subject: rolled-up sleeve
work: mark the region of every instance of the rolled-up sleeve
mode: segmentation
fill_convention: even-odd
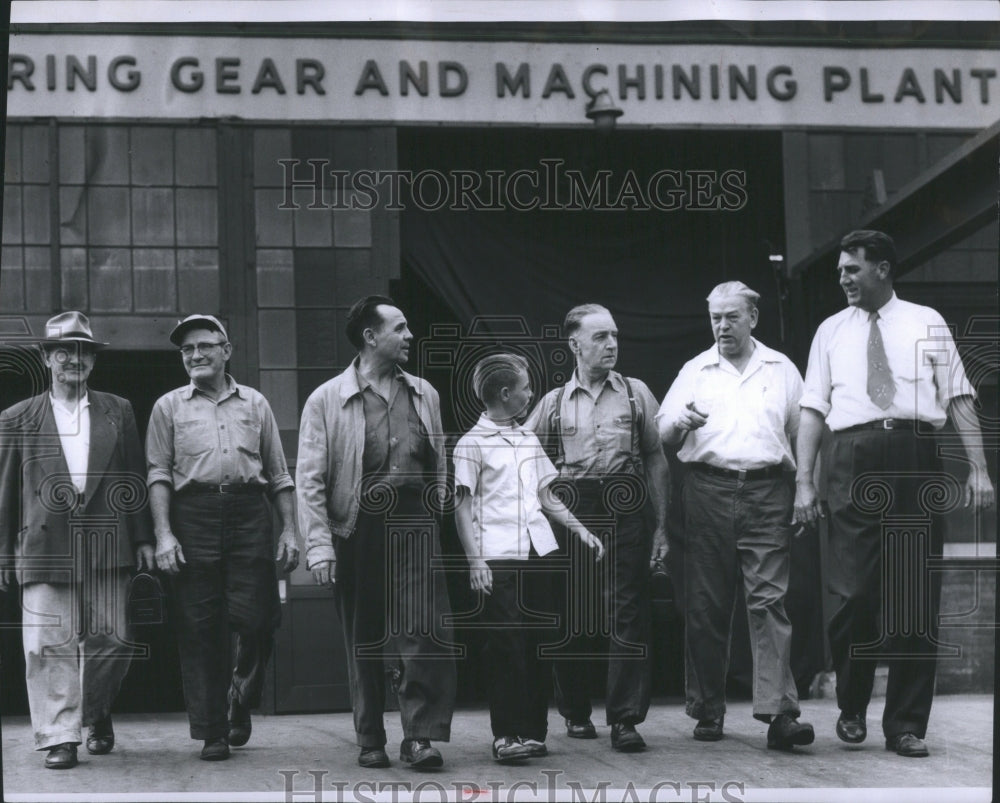
[[[272,497],[277,493],[295,486],[288,469],[280,438],[280,432],[275,418],[268,402],[261,395],[258,399],[258,412],[261,422],[261,458],[263,470],[268,482],[268,492]]]
[[[950,329],[942,316],[934,310],[928,308],[929,320],[926,326],[927,330],[931,335],[927,340],[919,342],[919,346],[924,352],[923,358],[932,364],[937,401],[941,408],[947,410],[952,399],[962,396],[976,397],[975,389],[968,380],[962,361]]]
[[[174,438],[173,418],[168,397],[162,397],[155,403],[147,429],[146,444],[147,485],[151,486],[157,482],[164,482],[173,487]]]
[[[632,383],[636,389],[636,396],[639,406],[642,411],[642,428],[640,434],[640,449],[643,455],[659,451],[663,448],[657,429],[656,417],[658,413],[658,406],[654,396],[646,384],[640,380],[632,379]]]
[[[313,395],[306,402],[300,422],[296,471],[297,516],[300,532],[305,542],[307,567],[311,569],[317,563],[335,560],[332,537],[327,510],[327,489],[335,479],[329,475],[328,440],[323,399],[321,395]]]
[[[827,327],[822,323],[813,340],[811,345],[802,397],[799,402],[800,406],[816,410],[825,418],[831,410],[831,400],[832,387],[828,345],[829,336]]]

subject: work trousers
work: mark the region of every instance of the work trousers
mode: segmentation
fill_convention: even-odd
[[[742,584],[746,602],[753,667],[753,717],[767,722],[779,712],[798,717],[799,709],[796,687],[790,667],[791,625],[783,605],[789,579],[792,502],[792,489],[784,478],[741,480],[689,469],[684,479],[683,500],[685,514],[684,583],[686,713],[697,720],[720,717],[726,710],[725,690],[729,659],[730,634],[738,585]]]
[[[388,491],[378,500],[363,501],[354,531],[346,538],[335,537],[335,596],[344,636],[357,742],[361,748],[383,747],[387,740],[383,720],[387,671],[399,670],[398,697],[404,739],[449,740],[456,692],[455,648],[450,628],[444,624],[451,611],[444,573],[433,568],[441,556],[437,524],[425,507],[420,489],[400,488]]]
[[[137,647],[130,644],[126,617],[129,574],[127,569],[95,570],[76,583],[30,583],[22,587],[22,633],[26,671],[26,685],[36,749],[43,750],[62,743],[81,743],[81,726],[90,725],[108,715]]]
[[[554,694],[561,716],[575,722],[588,721],[592,711],[586,661],[596,656],[607,664],[605,707],[607,724],[643,722],[648,711],[651,691],[649,642],[650,620],[649,582],[651,547],[651,535],[644,523],[645,485],[640,476],[628,475],[601,480],[559,481],[552,486],[581,523],[601,539],[607,552],[602,560],[595,564],[593,551],[561,527],[554,527],[564,565],[569,564],[554,586],[562,613],[558,646],[542,651],[554,659]]]
[[[926,571],[926,556],[942,554],[942,520],[934,508],[947,494],[949,484],[960,492],[954,480],[943,474],[934,438],[905,429],[834,432],[827,455],[830,556],[829,586],[840,602],[828,626],[840,710],[850,713],[865,713],[871,697],[878,659],[885,658],[889,669],[882,725],[886,738],[908,731],[924,738],[932,702],[937,662],[938,615],[941,591],[941,573]]]
[[[513,736],[544,741],[547,733],[547,717],[551,664],[540,655],[540,646],[551,639],[556,619],[551,600],[552,575],[548,560],[533,553],[528,560],[488,560],[492,575],[492,591],[485,595],[478,625],[486,631],[484,658],[488,688],[491,724],[494,737]]]
[[[270,513],[262,494],[178,494],[173,495],[170,514],[173,533],[180,543],[186,562],[172,581],[183,688],[192,739],[205,740],[227,736],[229,728],[227,702],[233,696],[249,708],[259,706],[265,669],[273,649],[274,634],[280,615]],[[235,641],[235,657],[230,641]]]

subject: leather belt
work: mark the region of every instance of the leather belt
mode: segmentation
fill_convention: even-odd
[[[182,488],[178,493],[181,494],[222,494],[241,495],[262,494],[266,490],[266,486],[259,484],[237,484],[227,483],[215,485],[213,484],[191,483]]]
[[[839,430],[835,434],[855,432],[869,430],[881,430],[885,431],[902,430],[909,432],[916,432],[922,422],[917,420],[909,419],[888,418],[886,419],[878,419],[849,427]],[[931,428],[931,424],[926,424],[927,428]]]
[[[709,464],[700,462],[687,463],[688,469],[736,480],[748,481],[780,478],[784,472],[782,465],[778,464],[756,469],[730,469],[713,466]]]

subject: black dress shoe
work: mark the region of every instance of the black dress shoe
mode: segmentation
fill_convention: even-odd
[[[612,725],[611,736],[611,743],[614,750],[627,753],[643,751],[646,747],[646,744],[641,736],[632,724],[627,722],[617,722]]]
[[[814,741],[814,730],[811,724],[798,722],[797,719],[787,714],[780,714],[773,717],[767,733],[767,747],[771,749],[790,750],[796,745],[808,745]]]
[[[416,768],[434,768],[443,766],[443,759],[440,752],[436,748],[432,747],[428,739],[404,739],[401,744],[400,751],[400,760]]]
[[[69,769],[74,767],[78,764],[77,753],[77,749],[75,743],[63,743],[50,748],[44,763],[46,768],[51,769]]]
[[[914,734],[909,732],[906,732],[886,738],[886,749],[896,752],[898,755],[906,757],[927,757],[929,752],[923,740],[918,737]]]
[[[362,748],[358,760],[359,766],[366,768],[385,768],[390,766],[390,761],[383,747],[376,747],[374,748]]]
[[[693,732],[694,739],[700,741],[717,741],[723,739],[724,715],[713,718],[705,718],[699,720]]]
[[[240,747],[245,745],[249,740],[252,730],[252,726],[250,710],[239,701],[235,696],[231,696],[229,701],[228,716],[229,725],[228,742],[231,746]]]
[[[220,737],[215,739],[206,739],[199,758],[208,761],[219,761],[228,759],[230,755],[229,745],[225,737]]]
[[[855,713],[841,712],[836,724],[836,731],[837,735],[842,741],[853,744],[857,744],[862,742],[866,739],[867,733],[866,721],[864,713]]]
[[[95,722],[89,726],[86,748],[91,755],[103,755],[111,752],[115,744],[115,738],[111,715],[107,716]]]
[[[567,736],[571,738],[584,739],[597,739],[597,734],[596,729],[592,721],[589,718],[581,721],[574,721],[567,719],[566,724]]]

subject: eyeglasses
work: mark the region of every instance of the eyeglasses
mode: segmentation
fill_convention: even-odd
[[[181,354],[185,357],[193,356],[196,351],[202,354],[207,354],[212,350],[226,345],[226,341],[220,342],[200,342],[193,344],[187,344],[179,348]]]
[[[64,364],[69,361],[71,356],[86,357],[93,356],[96,352],[88,347],[84,346],[80,346],[75,348],[59,347],[47,349],[46,354],[60,364]]]

